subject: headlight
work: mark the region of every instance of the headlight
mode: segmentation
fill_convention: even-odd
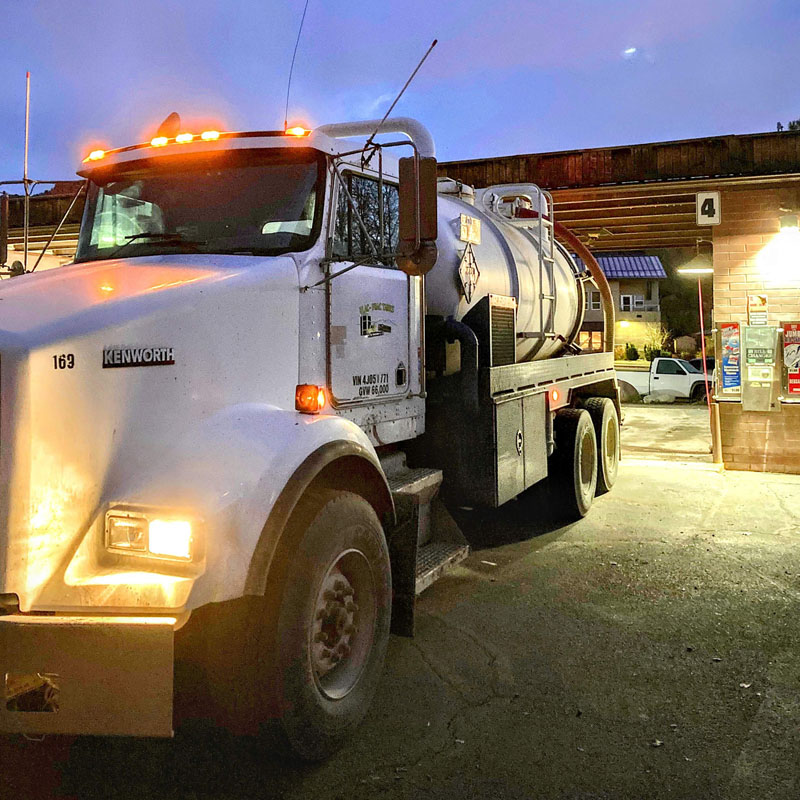
[[[149,522],[149,538],[148,549],[151,554],[168,557],[186,559],[191,559],[192,553],[192,527],[190,522],[185,520],[168,520],[154,519]]]
[[[167,518],[162,513],[157,517],[144,512],[113,509],[106,514],[106,547],[111,551],[153,556],[159,558],[191,561],[194,555],[193,551],[194,541],[191,520],[178,518]]]
[[[107,516],[107,544],[109,548],[131,551],[147,551],[148,529],[147,520],[140,518],[116,516]]]

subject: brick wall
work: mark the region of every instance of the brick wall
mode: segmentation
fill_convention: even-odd
[[[725,402],[719,404],[722,452],[725,468],[732,469],[774,472],[800,473],[800,405],[783,405],[780,412],[761,412],[743,411],[740,403]]]
[[[779,231],[780,208],[790,208],[800,212],[800,190],[788,182],[769,189],[736,188],[723,191],[721,195],[722,223],[712,229],[714,278],[714,324],[731,321],[747,323],[747,295],[765,293],[768,298],[768,323],[776,326],[784,320],[800,320],[800,290],[765,288],[757,261],[758,254]],[[800,407],[783,404],[780,412],[744,412],[739,402],[719,403],[722,453],[725,468],[763,471],[800,473]]]

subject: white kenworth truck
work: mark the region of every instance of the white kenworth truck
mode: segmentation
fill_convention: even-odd
[[[240,133],[184,131],[174,125],[144,144],[90,153],[78,173],[87,180],[87,198],[74,265],[8,280],[0,288],[0,727],[3,733],[171,736],[181,696],[178,663],[203,685],[209,714],[244,731],[269,722],[302,758],[319,759],[336,749],[364,716],[377,686],[390,631],[412,634],[415,597],[469,550],[446,505],[497,507],[548,478],[554,503],[576,518],[615,481],[619,454],[618,395],[611,351],[583,355],[575,343],[584,312],[584,283],[593,278],[606,298],[607,331],[614,331],[609,288],[590,253],[553,219],[552,198],[532,184],[511,184],[478,190],[438,176],[433,141],[421,123],[405,118],[291,129]],[[569,251],[579,251],[589,269],[579,273]]]

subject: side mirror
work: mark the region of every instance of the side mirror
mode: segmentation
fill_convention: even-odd
[[[438,254],[436,243],[438,232],[437,197],[437,163],[434,157],[411,157],[399,159],[399,240],[397,261],[398,265],[406,274],[415,276],[426,274],[435,265]]]

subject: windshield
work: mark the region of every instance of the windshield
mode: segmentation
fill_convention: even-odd
[[[678,359],[679,363],[685,368],[687,372],[692,373],[702,373],[702,371],[687,361],[682,359]]]
[[[237,150],[153,159],[115,166],[92,177],[75,261],[187,252],[196,253],[271,255],[308,249],[319,235],[324,177],[322,156],[311,149],[273,150]]]

